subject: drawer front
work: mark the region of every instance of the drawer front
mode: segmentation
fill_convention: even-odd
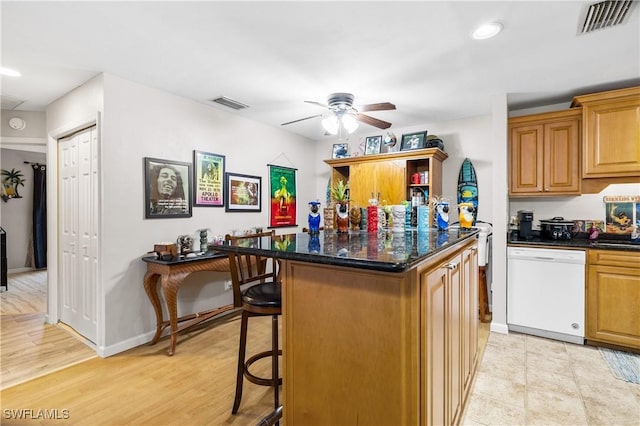
[[[588,265],[602,265],[617,266],[640,269],[640,252],[621,251],[609,250],[598,250],[590,249],[588,252]]]

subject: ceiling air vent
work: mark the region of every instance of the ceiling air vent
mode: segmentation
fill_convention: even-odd
[[[608,28],[622,23],[635,1],[631,0],[616,1],[610,0],[597,3],[591,4],[586,11],[584,23],[581,30],[582,34],[588,33],[597,30]]]
[[[213,99],[212,101],[219,104],[235,110],[239,110],[244,109],[250,107],[247,105],[239,102],[223,96]]]

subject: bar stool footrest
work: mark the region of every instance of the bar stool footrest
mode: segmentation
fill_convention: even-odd
[[[258,385],[269,386],[273,386],[273,380],[269,378],[270,379],[259,377],[251,373],[249,369],[252,364],[257,361],[261,359],[269,357],[270,359],[272,356],[272,351],[264,351],[256,354],[247,359],[246,363],[245,361],[244,375],[247,380],[253,383]],[[278,378],[278,382],[280,386],[282,383],[282,378]],[[282,356],[282,350],[279,350],[277,355]]]

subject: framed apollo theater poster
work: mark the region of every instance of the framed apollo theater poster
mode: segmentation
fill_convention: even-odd
[[[194,178],[193,185],[194,191],[193,196],[194,202],[194,206],[201,207],[224,207],[224,187],[225,165],[225,156],[217,154],[194,150],[193,155]]]
[[[191,163],[144,157],[145,185],[145,218],[149,219],[158,218],[180,218],[192,216],[191,201]]]

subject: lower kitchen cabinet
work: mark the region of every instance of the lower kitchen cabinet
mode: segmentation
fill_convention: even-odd
[[[449,258],[434,268],[424,273],[421,278],[422,322],[424,340],[422,353],[426,356],[424,363],[425,367],[421,381],[424,388],[425,402],[423,406],[426,423],[434,425],[456,424],[460,422],[465,400],[469,393],[471,384],[477,361],[478,348],[477,281],[478,277],[477,256],[477,246],[474,245]]]
[[[596,250],[589,250],[588,259],[588,271],[586,296],[587,300],[586,337],[588,342],[609,344],[631,348],[640,349],[640,253],[628,251]]]

